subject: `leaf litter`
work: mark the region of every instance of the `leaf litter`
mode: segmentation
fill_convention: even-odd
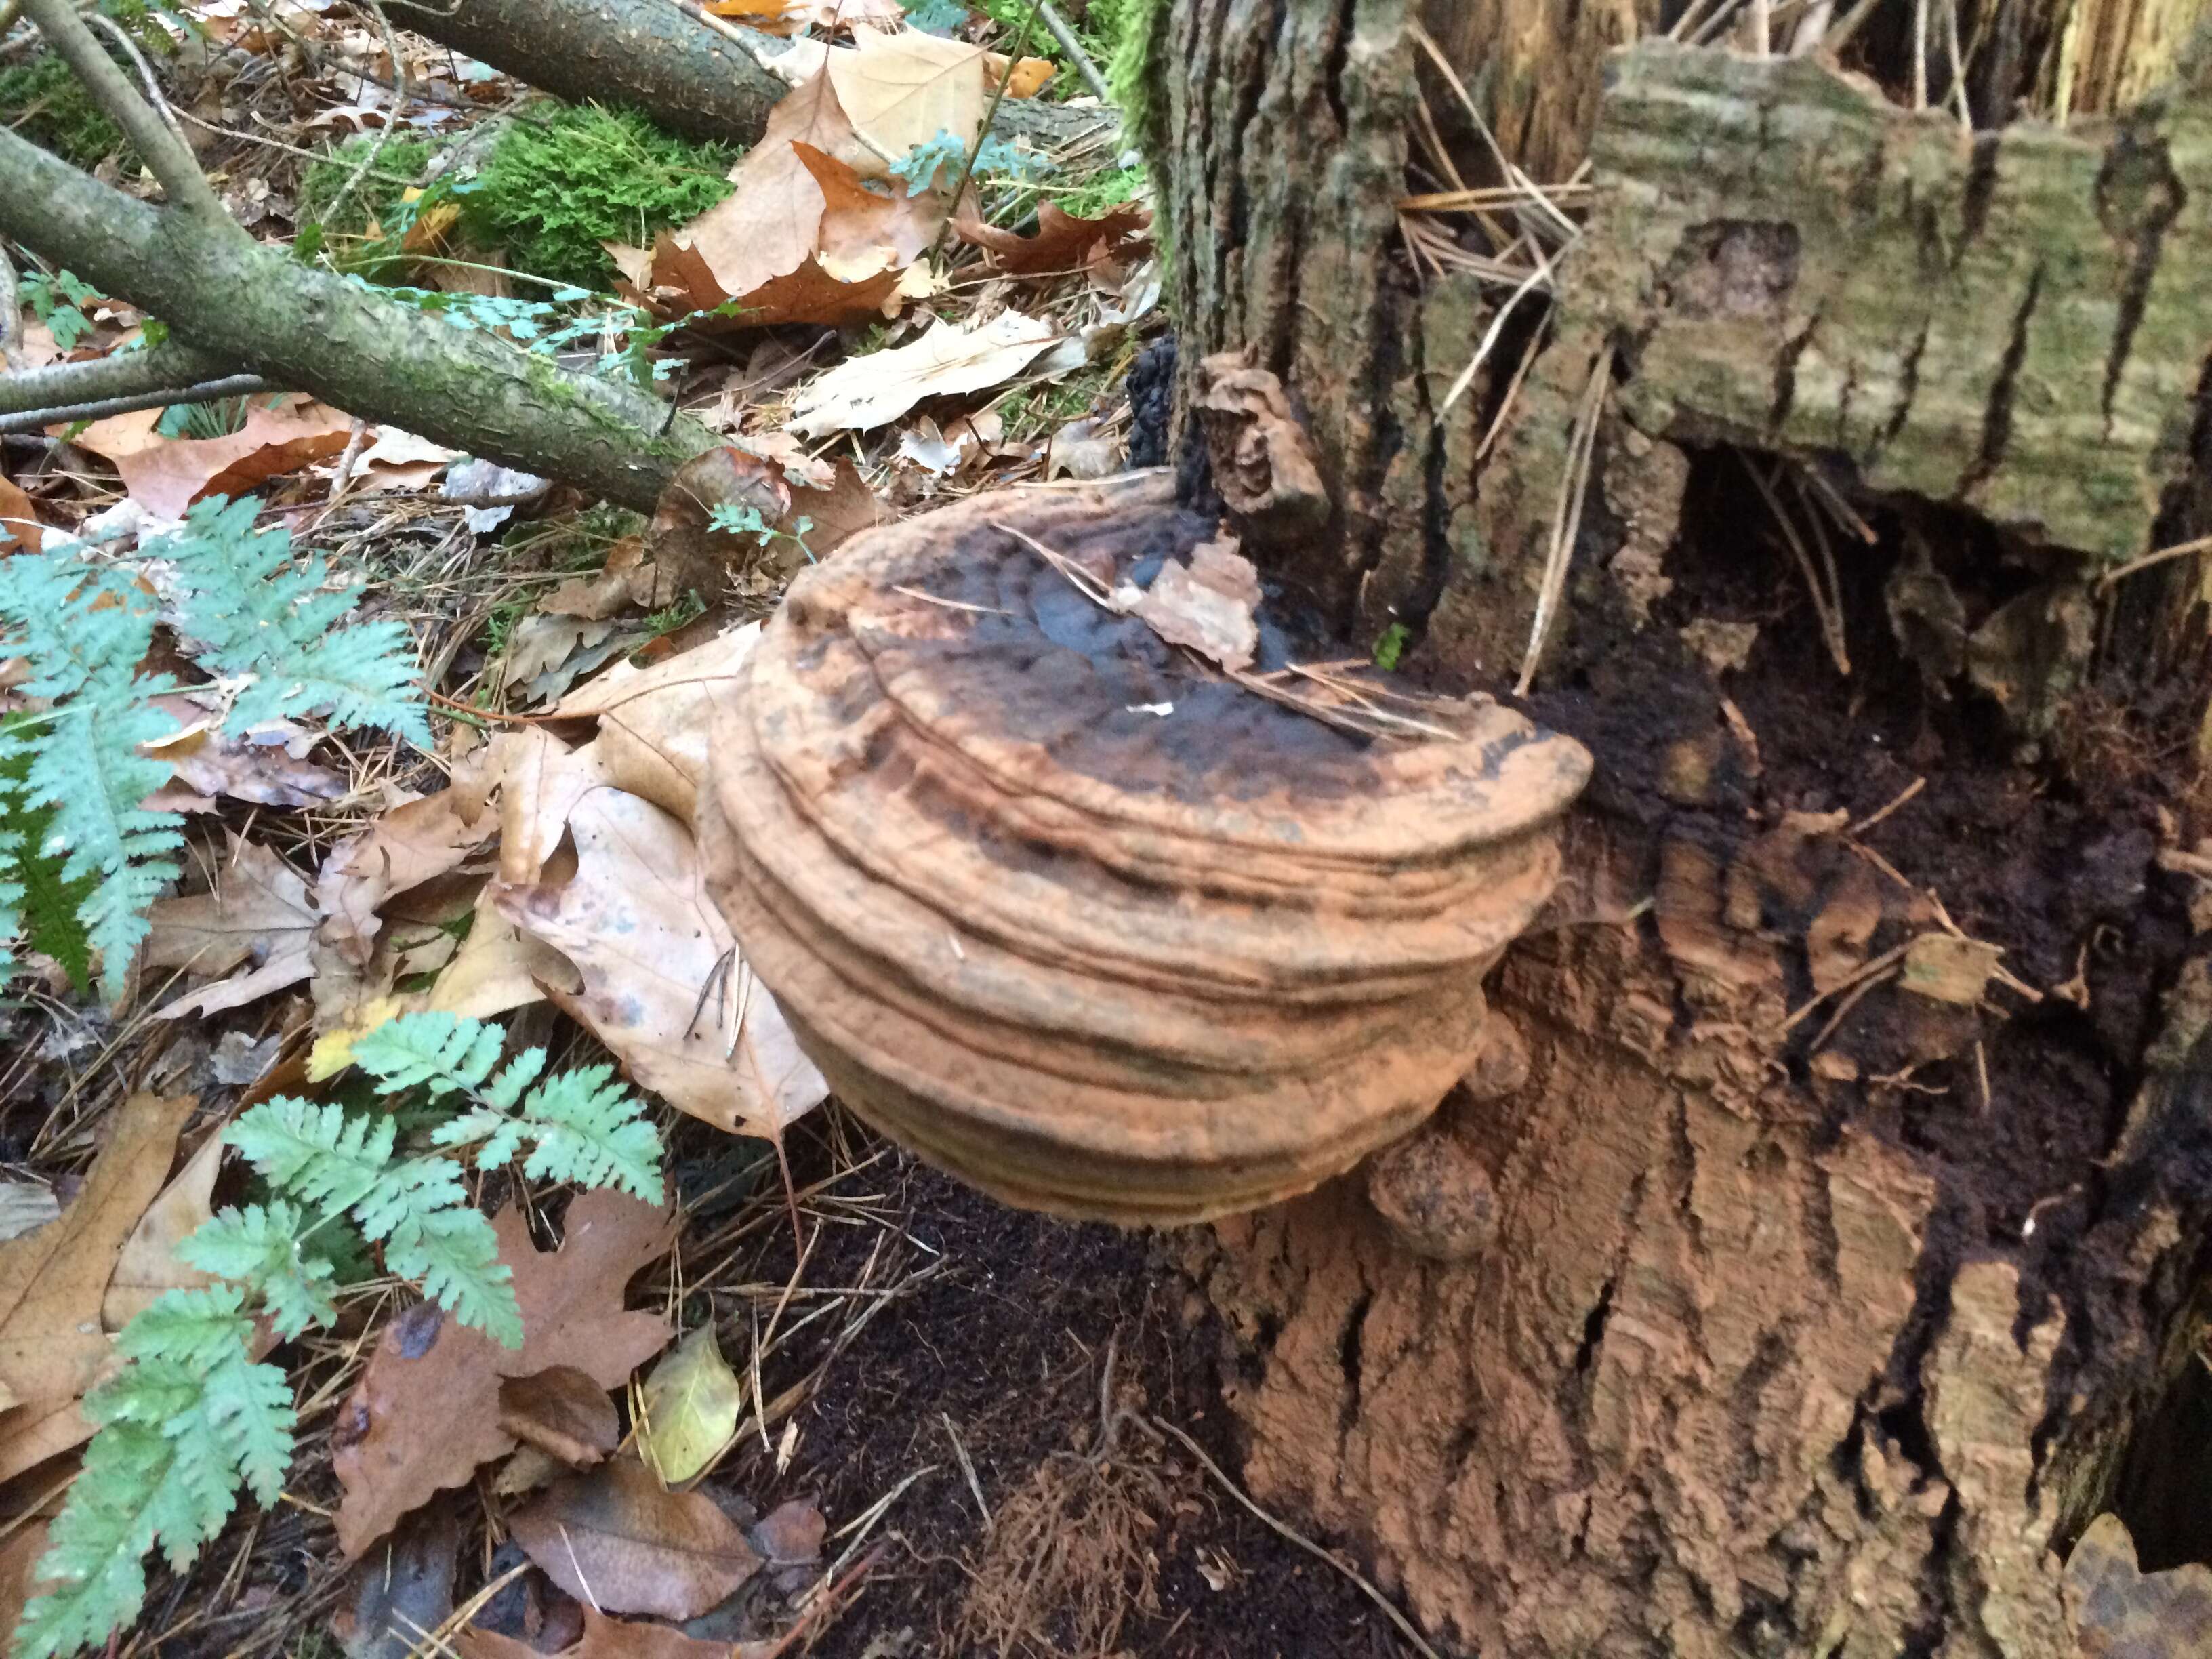
[[[160,901],[129,1000],[88,1021],[98,1068],[72,1076],[10,1060],[34,1108],[39,1226],[7,1244],[85,1240],[71,1218],[107,1189],[95,1148],[129,1150],[140,1176],[83,1286],[70,1377],[38,1379],[0,1431],[50,1508],[82,1427],[76,1402],[118,1324],[164,1290],[199,1282],[170,1252],[241,1179],[219,1129],[243,1098],[336,1075],[352,1042],[411,1008],[501,1016],[617,1060],[635,1081],[701,1121],[671,1279],[574,1257],[588,1202],[486,1183],[517,1273],[566,1310],[583,1346],[471,1354],[471,1332],[395,1304],[371,1273],[347,1295],[350,1334],[278,1347],[317,1431],[294,1472],[309,1502],[198,1569],[217,1600],[176,1621],[246,1614],[247,1650],[269,1651],[295,1623],[267,1618],[265,1553],[283,1536],[329,1565],[358,1554],[361,1575],[318,1593],[354,1659],[403,1651],[439,1625],[457,1651],[501,1651],[456,1604],[454,1539],[420,1522],[454,1504],[395,1496],[465,1486],[477,1469],[506,1519],[643,1475],[653,1492],[703,1478],[750,1559],[737,1651],[770,1650],[781,1624],[828,1625],[863,1592],[905,1476],[846,1509],[835,1539],[814,1503],[790,1497],[757,1519],[744,1496],[807,1464],[802,1407],[873,1319],[942,1271],[900,1245],[847,1264],[844,1292],[816,1302],[807,1279],[824,1221],[875,1237],[890,1218],[854,1176],[880,1162],[841,1118],[823,1122],[784,1196],[781,1160],[758,1139],[717,1139],[707,1126],[785,1135],[827,1094],[774,1005],[699,901],[688,826],[715,707],[734,693],[757,617],[791,575],[852,534],[965,490],[1042,476],[1058,429],[1111,395],[1148,308],[1141,207],[1070,215],[1045,192],[979,178],[956,205],[957,162],[909,179],[894,168],[913,149],[975,129],[1002,76],[1010,98],[1037,94],[1052,66],[993,52],[1012,38],[945,41],[905,28],[890,7],[761,6],[744,24],[826,32],[766,140],[738,164],[735,206],[635,252],[625,277],[671,337],[651,352],[678,372],[662,385],[760,462],[780,490],[757,537],[695,525],[689,566],[641,525],[607,536],[557,492],[493,507],[475,501],[538,488],[301,397],[270,394],[187,422],[152,410],[97,422],[76,439],[115,470],[111,485],[42,472],[0,479],[0,515],[31,535],[84,530],[119,500],[102,556],[120,556],[199,497],[255,492],[301,538],[371,572],[368,606],[412,628],[445,709],[435,750],[340,744],[315,720],[227,735],[185,638],[162,643],[188,682],[168,707],[177,733],[159,746],[193,843],[182,889]],[[375,126],[392,96],[335,66],[384,52],[375,31],[332,32],[342,9],[281,4],[275,16],[331,53],[312,131]],[[568,1651],[731,1649],[579,1601]],[[458,104],[431,112],[444,127],[504,95],[501,76],[459,88],[445,52],[402,34],[411,83]],[[273,204],[258,234],[281,234],[290,205],[284,152],[246,149],[228,178]],[[247,8],[219,0],[191,9],[213,38],[249,52],[282,46]],[[626,1391],[672,1333],[678,1291],[713,1296],[725,1316],[687,1304],[687,1337],[635,1395]],[[1057,152],[1054,191],[1117,164],[1110,144]],[[137,1132],[148,1078],[173,1088],[166,1144]],[[125,343],[141,320],[112,303],[95,313],[90,349]],[[763,1300],[729,1302],[780,1236],[783,1260]],[[0,1567],[28,1570],[43,1527],[27,1514]],[[562,1596],[550,1562],[529,1569],[533,1607]],[[625,947],[641,927],[655,942],[656,980]],[[1024,279],[1023,308],[1010,309],[1000,275]],[[807,340],[816,318],[857,331]],[[0,1014],[21,1035],[37,1007]]]

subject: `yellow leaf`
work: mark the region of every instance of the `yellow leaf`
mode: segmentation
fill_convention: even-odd
[[[421,1000],[402,995],[386,995],[364,1003],[356,1018],[318,1037],[310,1051],[307,1065],[307,1079],[312,1082],[324,1082],[351,1066],[351,1050],[360,1037],[418,1005]]]
[[[744,1399],[744,1387],[721,1354],[711,1322],[696,1329],[657,1364],[643,1388],[645,1427],[641,1442],[646,1459],[665,1485],[678,1486],[702,1472],[732,1439]]]

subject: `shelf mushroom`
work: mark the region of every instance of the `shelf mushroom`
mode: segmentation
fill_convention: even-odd
[[[1141,475],[1091,486],[993,494],[862,535],[794,581],[714,733],[698,829],[710,884],[754,969],[842,1100],[916,1154],[1014,1205],[1126,1223],[1184,1223],[1260,1206],[1306,1190],[1421,1123],[1480,1051],[1484,973],[1547,898],[1558,874],[1557,821],[1589,775],[1586,751],[1486,699],[1422,707],[1418,720],[1360,718],[1392,707],[1378,678],[1332,709],[1323,690],[1345,680],[1222,672],[1095,595],[1136,592],[1212,533],[1212,525],[1176,508],[1166,480]],[[1260,669],[1279,668],[1286,647],[1262,622]]]

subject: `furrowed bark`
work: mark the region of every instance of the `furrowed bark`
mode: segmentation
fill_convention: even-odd
[[[225,365],[307,392],[363,419],[388,422],[466,452],[565,482],[621,505],[649,513],[682,461],[719,441],[707,428],[643,392],[611,380],[574,374],[481,333],[465,332],[337,277],[304,266],[226,228],[152,208],[100,184],[14,134],[0,133],[0,230],[114,295],[170,321],[177,342]]]
[[[1510,950],[1491,994],[1528,1054],[1520,1079],[1454,1097],[1433,1124],[1494,1192],[1495,1238],[1453,1264],[1414,1250],[1357,1176],[1188,1240],[1188,1258],[1233,1334],[1226,1364],[1254,1492],[1364,1553],[1427,1626],[1472,1650],[1531,1658],[2072,1658],[2089,1639],[2063,1564],[2093,1516],[2118,1511],[2154,1565],[2209,1559],[2199,1463],[2212,1170],[2201,1103],[2212,1086],[2212,893],[2167,875],[2150,828],[2188,804],[2201,683],[2130,664],[2099,694],[2167,701],[2175,722],[2126,787],[2050,762],[2009,722],[2023,653],[1970,675],[1976,641],[2094,612],[2082,576],[2205,529],[2203,380],[2212,313],[2200,283],[2197,114],[2185,96],[2081,136],[2025,125],[1966,140],[1954,116],[1891,110],[1816,65],[1645,48],[1614,59],[1594,143],[1572,130],[1595,62],[1534,63],[1521,41],[1618,34],[1625,11],[1498,0],[1480,40],[1430,23],[1466,84],[1559,173],[1588,149],[1597,202],[1526,380],[1504,401],[1529,331],[1518,324],[1449,411],[1444,400],[1507,297],[1498,286],[1410,264],[1396,220],[1412,159],[1433,185],[1419,85],[1468,185],[1498,182],[1427,82],[1410,4],[1180,0],[1171,8],[1165,209],[1176,246],[1185,410],[1206,354],[1238,350],[1279,377],[1312,439],[1334,515],[1309,542],[1246,547],[1363,647],[1394,620],[1415,630],[1407,664],[1451,689],[1510,686],[1522,659],[1584,388],[1604,392],[1585,512],[1530,710],[1594,752],[1554,920]],[[1815,467],[1877,530],[1835,536],[1852,674],[1839,672],[1738,449],[1764,469]],[[2026,991],[1930,987],[1913,957],[1998,947]],[[1958,609],[1953,658],[1910,655],[1934,590]],[[1699,624],[1739,629],[1746,653],[1723,666],[1692,645]],[[1953,923],[1987,944],[1912,942]],[[1860,842],[1848,827],[1911,797]],[[1560,82],[1516,90],[1501,64]]]

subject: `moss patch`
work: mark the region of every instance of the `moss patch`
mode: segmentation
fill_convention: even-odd
[[[329,235],[359,236],[368,233],[373,225],[389,232],[394,214],[409,186],[419,185],[439,147],[421,137],[395,133],[384,144],[371,169],[340,203],[339,195],[375,144],[375,134],[359,134],[331,149],[308,165],[301,180],[300,198],[302,222],[319,222]]]
[[[599,243],[609,239],[647,246],[656,233],[692,219],[725,198],[731,188],[724,175],[739,152],[730,147],[693,143],[662,131],[636,112],[549,103],[534,106],[501,139],[481,174],[460,197],[465,224],[476,239],[503,247],[515,269],[590,289],[605,288],[614,270]]]
[[[79,167],[88,168],[125,148],[122,131],[94,102],[64,60],[52,52],[41,52],[24,64],[0,70],[0,126],[4,126]]]

